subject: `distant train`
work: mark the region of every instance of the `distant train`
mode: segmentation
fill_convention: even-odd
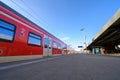
[[[35,55],[39,55],[48,56],[58,54],[66,54],[67,52],[67,44],[66,44],[42,28],[26,18],[5,4],[1,2],[0,3],[0,56],[16,56]]]

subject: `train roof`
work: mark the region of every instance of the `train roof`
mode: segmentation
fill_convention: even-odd
[[[55,38],[65,44],[67,43],[65,43],[61,40],[56,37],[44,29],[32,21],[21,14],[17,12],[17,11],[13,9],[4,3],[0,1],[0,5],[11,11],[15,14],[29,22],[36,26],[47,33]]]

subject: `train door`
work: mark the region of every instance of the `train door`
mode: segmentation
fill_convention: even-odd
[[[62,54],[64,54],[64,49],[62,49]]]
[[[64,45],[62,43],[62,54],[64,54]]]
[[[43,56],[51,56],[52,54],[52,47],[51,49],[52,45],[52,39],[47,36],[44,36],[44,51],[43,49],[44,53]]]
[[[52,38],[49,38],[49,56],[52,56]]]

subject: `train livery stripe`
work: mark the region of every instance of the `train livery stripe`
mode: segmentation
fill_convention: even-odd
[[[35,29],[21,21],[5,13],[1,11],[0,10],[0,14],[1,14],[17,22],[23,25],[28,28],[33,30],[41,34],[44,34],[38,30]]]

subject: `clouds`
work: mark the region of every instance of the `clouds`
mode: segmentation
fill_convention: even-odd
[[[70,37],[65,37],[61,38],[62,41],[66,41],[70,39]]]

